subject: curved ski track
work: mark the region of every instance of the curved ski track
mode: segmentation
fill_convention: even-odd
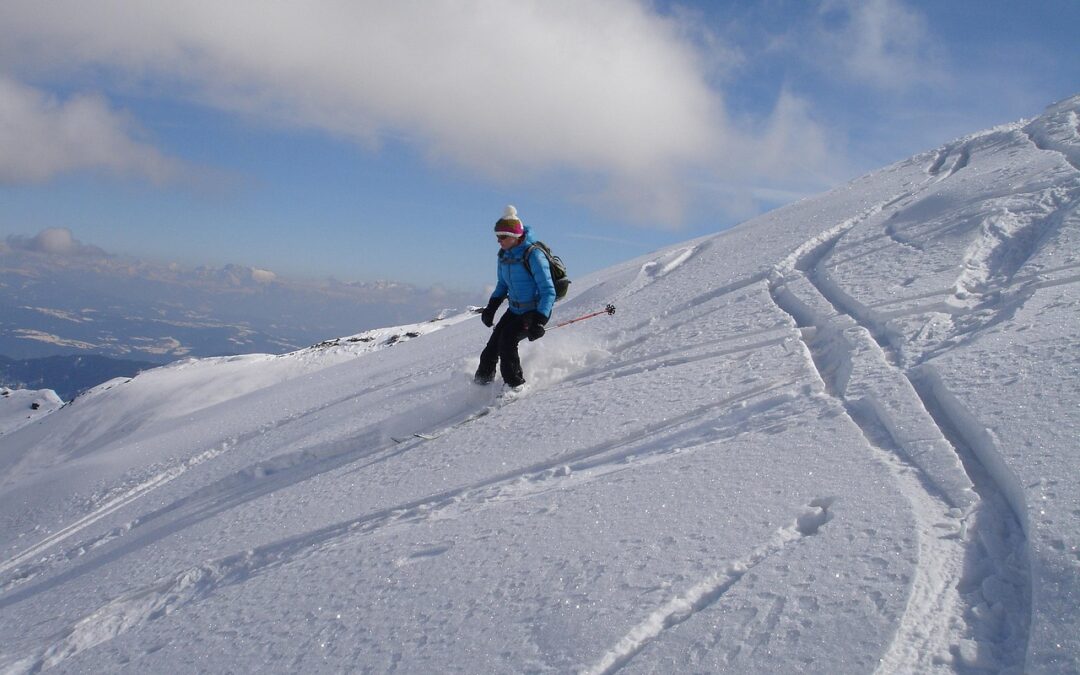
[[[886,327],[866,318],[867,313],[828,279],[824,263],[841,240],[855,227],[875,219],[884,221],[889,209],[915,197],[917,189],[877,205],[805,243],[775,269],[769,284],[775,304],[791,316],[826,392],[837,399],[863,433],[870,449],[889,469],[912,508],[918,532],[919,559],[906,609],[892,643],[880,663],[877,673],[926,672],[936,668],[977,667],[989,661],[1002,668],[1023,666],[1027,648],[1031,593],[1026,539],[1023,534],[1024,511],[1008,498],[1016,491],[1002,470],[990,471],[984,464],[1000,463],[1000,452],[992,448],[976,449],[959,437],[955,412],[941,402],[948,394],[941,380],[933,377],[926,366],[905,370],[898,364],[899,358],[882,338]],[[1005,636],[990,626],[1002,617],[987,617],[977,607],[995,603],[996,598],[983,596],[984,589],[1003,587],[1021,602],[1005,609],[1011,635]],[[966,167],[969,154],[964,148],[946,148],[926,172],[935,183]],[[954,158],[947,176],[940,176],[948,158]]]

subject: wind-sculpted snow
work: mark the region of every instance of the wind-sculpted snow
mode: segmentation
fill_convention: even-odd
[[[1080,464],[1080,233],[1076,114],[1080,99],[1070,99],[1038,119],[978,133],[739,226],[575,280],[570,296],[555,307],[560,320],[615,304],[618,312],[567,326],[521,348],[529,388],[509,402],[470,380],[488,332],[472,314],[333,340],[290,355],[188,361],[103,386],[3,438],[0,459],[0,672],[588,672],[879,673],[1076,672],[1080,667],[1080,491],[1071,479]]]
[[[1052,106],[1040,117],[1025,127],[1025,131],[1038,148],[1059,152],[1075,168],[1080,169],[1080,99],[1078,95]]]

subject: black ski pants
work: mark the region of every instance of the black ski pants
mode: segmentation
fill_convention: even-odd
[[[481,354],[478,372],[493,376],[498,363],[504,382],[509,386],[519,386],[525,382],[522,371],[518,350],[519,343],[527,336],[526,319],[508,310],[502,316],[495,326],[487,344]]]

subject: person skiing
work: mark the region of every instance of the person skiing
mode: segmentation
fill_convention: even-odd
[[[537,240],[519,218],[515,206],[509,205],[495,225],[495,233],[499,243],[497,274],[497,284],[480,318],[486,327],[495,326],[483,352],[473,381],[479,384],[488,384],[493,381],[498,364],[505,385],[513,389],[520,389],[525,382],[518,352],[518,344],[526,337],[531,341],[542,338],[556,298],[556,293],[546,255],[532,244]],[[494,324],[495,313],[506,298],[510,305],[498,322]],[[528,254],[528,268],[524,262]]]

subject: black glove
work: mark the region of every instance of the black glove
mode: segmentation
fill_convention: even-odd
[[[493,326],[495,314],[504,299],[492,297],[486,307],[481,314],[481,321],[485,326],[489,327]]]
[[[534,341],[543,337],[546,331],[544,327],[548,320],[548,317],[536,311],[531,311],[526,314],[527,333],[529,341]]]

